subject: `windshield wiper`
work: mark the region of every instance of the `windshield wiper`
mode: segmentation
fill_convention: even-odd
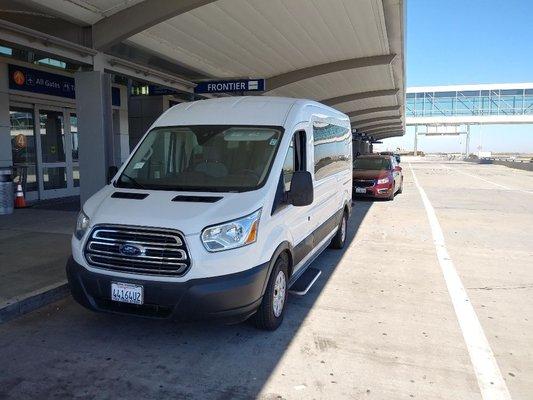
[[[120,182],[122,177],[123,176],[129,179],[131,183],[132,183],[138,188],[147,190],[146,189],[146,187],[145,187],[141,184],[135,179],[123,172],[121,175]]]

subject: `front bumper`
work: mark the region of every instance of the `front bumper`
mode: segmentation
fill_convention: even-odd
[[[141,276],[137,279],[124,279],[89,271],[70,257],[67,262],[66,269],[72,295],[76,301],[90,310],[143,316],[147,317],[164,318],[183,320],[212,319],[222,319],[236,322],[247,318],[254,313],[261,302],[269,270],[269,262],[242,272],[216,277],[190,280],[183,282],[164,282],[143,280]],[[144,305],[137,305],[117,302],[111,300],[111,283],[115,281],[143,285],[144,289]]]
[[[373,187],[367,187],[363,189],[365,189],[365,193],[358,193],[356,192],[356,188],[354,186],[353,192],[353,196],[356,197],[362,197],[383,198],[387,198],[391,196],[391,191],[392,193],[393,188],[391,187],[371,186]]]

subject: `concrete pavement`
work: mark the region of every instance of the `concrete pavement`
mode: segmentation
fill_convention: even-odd
[[[7,361],[0,364],[0,398],[63,398],[100,399],[124,397],[148,398],[235,399],[481,399],[479,385],[437,257],[428,219],[407,163],[409,160],[438,217],[449,253],[473,306],[513,400],[530,399],[533,392],[533,295],[531,228],[533,221],[533,179],[532,173],[499,166],[404,159],[405,191],[392,202],[357,201],[349,232],[349,246],[343,251],[326,250],[313,264],[324,272],[305,298],[290,297],[285,322],[277,332],[263,333],[246,324],[223,326],[208,322],[187,324],[90,313],[68,298],[0,326],[0,358]]]
[[[40,298],[40,293],[65,283],[65,263],[70,251],[70,239],[75,223],[77,212],[29,208],[16,210],[14,214],[10,215],[0,216],[0,322],[19,313],[20,307],[32,310],[32,305],[40,305],[51,296]],[[26,303],[17,304],[22,301]]]

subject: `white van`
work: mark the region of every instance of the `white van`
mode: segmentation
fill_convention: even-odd
[[[72,240],[72,255],[67,264],[67,272],[73,297],[88,309],[166,318],[191,319],[210,317],[241,321],[253,315],[258,327],[273,330],[282,322],[289,288],[297,282],[314,258],[328,246],[342,248],[345,240],[347,220],[351,211],[352,177],[352,137],[349,118],[338,111],[313,101],[288,98],[258,97],[232,97],[179,104],[166,111],[152,126],[108,185],[86,201],[80,213]]]

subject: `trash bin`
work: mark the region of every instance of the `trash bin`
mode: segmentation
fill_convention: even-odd
[[[0,215],[12,214],[14,207],[14,188],[12,180],[12,173],[11,168],[0,168]]]

